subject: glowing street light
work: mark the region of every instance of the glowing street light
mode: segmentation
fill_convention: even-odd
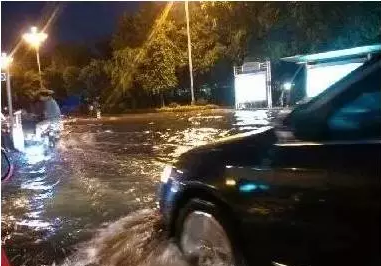
[[[283,84],[283,88],[287,91],[291,90],[292,84],[289,82],[287,82]]]
[[[40,61],[39,52],[39,48],[43,42],[47,39],[48,35],[46,33],[42,32],[38,32],[37,27],[32,27],[30,32],[23,35],[23,39],[29,44],[36,50],[36,54],[38,67],[39,72],[40,84],[41,90],[42,88],[42,78]]]
[[[0,63],[1,65],[1,69],[5,69],[4,70],[8,69],[8,68],[13,61],[13,58],[11,56],[7,56],[6,52],[1,54],[1,59]]]
[[[6,53],[2,53],[1,56],[1,62],[0,60],[1,65],[1,69],[5,70],[6,72],[4,75],[4,77],[6,81],[6,87],[8,104],[9,118],[10,118],[11,130],[13,127],[13,109],[11,93],[10,73],[10,66],[13,61],[13,59],[11,56],[7,56],[7,54]],[[3,72],[1,75],[2,80],[3,82]]]
[[[36,49],[38,49],[41,45],[47,38],[47,34],[42,32],[38,32],[37,29],[37,27],[32,27],[30,33],[26,33],[23,35],[23,39],[33,47]]]

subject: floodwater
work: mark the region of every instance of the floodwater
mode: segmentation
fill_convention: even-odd
[[[169,114],[130,115],[122,117],[110,117],[99,120],[93,119],[82,120],[74,119],[66,121],[63,137],[55,151],[48,155],[44,155],[36,148],[28,150],[26,155],[15,157],[16,165],[15,175],[6,183],[2,185],[2,243],[13,265],[86,265],[90,266],[155,265],[186,265],[178,249],[166,236],[158,215],[156,193],[161,171],[166,163],[171,163],[183,152],[197,146],[208,143],[220,138],[256,129],[268,125],[271,116],[266,110],[248,111],[229,111],[217,110],[213,111]]]

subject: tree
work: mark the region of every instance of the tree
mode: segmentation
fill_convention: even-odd
[[[22,90],[24,95],[31,99],[33,98],[40,89],[40,79],[38,71],[30,70],[24,73],[23,82],[22,86],[21,87]]]
[[[86,88],[86,92],[87,96],[93,99],[99,96],[110,87],[110,79],[107,72],[105,68],[107,62],[103,60],[95,60],[93,59],[88,65],[81,69],[79,79],[82,81]]]
[[[34,70],[28,70],[18,76],[14,77],[11,81],[13,86],[12,89],[15,99],[15,105],[24,108],[31,102],[34,101],[37,94],[40,90],[40,84],[39,73]]]
[[[134,60],[135,56],[139,53],[139,49],[134,49],[127,47],[122,50],[118,50],[114,52],[112,58],[106,67],[106,70],[109,75],[111,80],[111,84],[114,89],[110,94],[107,100],[108,103],[110,103],[117,100],[120,95],[124,95],[131,88],[133,80],[134,72]]]
[[[171,37],[171,33],[176,29],[172,22],[168,21],[157,33],[157,34],[145,53],[144,59],[139,66],[136,77],[136,81],[145,91],[154,95],[160,95],[162,107],[164,104],[164,92],[176,86],[178,82],[176,75],[176,67],[183,62],[183,54],[182,52]]]
[[[187,36],[183,3],[166,4],[148,3],[141,7],[139,12],[133,15],[125,15],[120,22],[112,43],[115,50],[111,62],[111,80],[115,90],[111,95],[110,99],[118,100],[121,94],[127,96],[135,89],[140,88],[146,92],[155,95],[162,95],[166,91],[180,84],[189,84]],[[268,25],[273,19],[272,12],[264,12],[270,8],[262,3],[253,5],[242,3],[219,2],[213,3],[198,3],[192,2],[190,6],[193,72],[196,87],[205,84],[205,78],[210,76],[210,72],[218,62],[226,62],[226,58],[232,63],[236,61],[242,61],[249,35],[249,30],[252,25],[248,25],[248,21],[252,22],[255,14],[258,21],[256,25],[261,25],[261,29]],[[223,73],[220,78],[225,80],[227,75]],[[170,14],[166,16],[168,8],[172,8]]]
[[[281,11],[277,23],[272,26],[257,49],[251,49],[250,54],[260,56],[265,55],[273,59],[278,59],[285,56],[296,54],[320,52],[330,50],[347,48],[379,42],[381,29],[381,6],[375,2],[353,2],[349,3],[339,2],[311,2],[309,3],[295,2],[272,3]]]
[[[233,63],[241,64],[247,53],[249,44],[258,42],[276,21],[279,15],[279,9],[269,3],[263,2],[207,2],[197,3],[195,2],[191,11],[192,26],[195,30],[194,34],[201,37],[201,40],[206,40],[213,35],[213,42],[222,47],[219,59],[224,58],[228,59]]]
[[[72,44],[58,44],[54,49],[50,56],[51,60],[51,64],[54,68],[63,72],[65,68],[71,66],[82,67],[90,62],[93,55],[91,52],[90,48],[85,46]]]
[[[341,5],[335,9],[330,20],[330,24],[335,26],[333,27],[329,27],[329,39],[333,40],[331,45],[324,46],[329,50],[334,49],[350,48],[351,47],[379,43],[381,39],[381,6],[379,2],[352,2],[345,5]]]
[[[62,72],[55,68],[52,65],[44,69],[43,76],[43,80],[46,88],[49,89],[53,90],[55,93],[54,97],[61,99],[67,97],[67,92],[64,83]]]
[[[113,46],[122,48],[114,51],[109,67],[112,86],[115,88],[108,99],[108,103],[129,97],[134,98],[132,94],[137,92],[140,88],[139,96],[143,96],[149,94],[162,95],[165,89],[165,83],[168,89],[177,84],[177,79],[175,73],[176,68],[179,63],[183,62],[182,58],[184,55],[176,44],[176,28],[172,21],[167,19],[168,12],[172,4],[164,5],[160,3],[150,3],[142,6],[140,11],[135,15],[126,17],[121,21],[116,35],[113,40]],[[136,99],[132,99],[132,106],[136,106]]]
[[[111,45],[114,50],[121,50],[127,47],[133,48],[137,48],[142,47],[144,43],[148,38],[156,19],[162,10],[165,3],[155,2],[145,2],[140,5],[139,11],[133,14],[125,13],[121,18],[119,22],[115,33],[112,38]]]
[[[83,85],[80,79],[80,74],[81,70],[79,67],[73,66],[70,66],[66,67],[63,73],[63,79],[65,90],[66,88],[67,95],[71,95],[79,93],[83,87]]]
[[[132,96],[131,94],[136,87],[144,90],[145,94],[152,95],[159,95],[162,99],[163,105],[163,93],[177,85],[176,69],[178,65],[182,63],[184,55],[173,39],[173,32],[177,30],[172,22],[167,22],[156,29],[156,33],[147,44],[138,48],[133,48],[127,47],[121,50],[115,51],[110,67],[111,84],[116,88],[110,96],[109,102],[126,97]],[[133,99],[132,106],[136,106],[135,98]]]

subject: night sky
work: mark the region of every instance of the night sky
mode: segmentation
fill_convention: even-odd
[[[85,44],[89,45],[93,42],[110,37],[117,25],[118,19],[124,12],[133,12],[137,10],[138,6],[138,2],[53,2],[21,2],[1,1],[1,51],[10,51],[21,39],[22,33],[28,31],[32,25],[38,26],[40,29],[46,23],[57,6],[59,7],[56,17],[46,31],[50,35],[44,47],[49,50],[58,43],[67,42]]]

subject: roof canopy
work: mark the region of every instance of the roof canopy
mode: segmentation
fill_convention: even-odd
[[[327,52],[313,54],[301,55],[294,55],[296,56],[282,58],[283,61],[298,63],[298,64],[305,63],[310,63],[322,61],[336,60],[350,58],[354,57],[365,56],[368,54],[381,53],[381,44],[375,44],[377,45],[364,46],[347,49],[340,50],[336,50]]]

